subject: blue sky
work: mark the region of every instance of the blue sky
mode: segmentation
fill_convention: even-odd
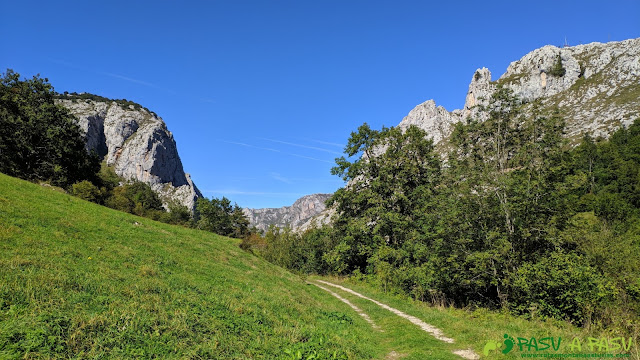
[[[416,105],[430,99],[450,110],[462,107],[470,79],[477,68],[488,67],[496,80],[510,63],[536,48],[549,44],[561,46],[567,38],[568,44],[615,41],[640,37],[640,1],[482,1],[351,1],[347,0],[247,1],[33,1],[3,1],[0,29],[3,40],[0,52],[0,71],[10,68],[28,77],[38,73],[48,78],[58,92],[89,92],[112,98],[125,98],[139,103],[161,115],[174,135],[184,167],[207,198],[225,196],[245,207],[278,207],[290,204],[304,194],[332,192],[343,185],[338,177],[330,175],[330,168],[341,153],[350,133],[365,121],[375,128],[396,125]]]

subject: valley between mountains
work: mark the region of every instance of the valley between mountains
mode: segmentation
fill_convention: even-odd
[[[248,209],[227,198],[205,198],[183,165],[174,136],[159,115],[137,103],[86,93],[57,93],[46,78],[21,79],[12,69],[3,74],[0,89],[0,359],[80,358],[310,359],[505,359],[527,357],[640,357],[640,39],[535,49],[513,63],[496,79],[487,67],[472,72],[463,108],[449,111],[431,99],[416,106],[395,127],[375,129],[364,123],[352,132],[331,172],[345,184],[333,194],[309,194],[282,208]]]

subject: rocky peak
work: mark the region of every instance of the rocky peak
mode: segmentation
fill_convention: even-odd
[[[476,115],[475,111],[478,105],[488,105],[488,100],[495,89],[495,86],[492,82],[491,73],[488,68],[482,68],[477,70],[472,77],[466,97],[462,115],[464,117]]]
[[[433,100],[429,100],[413,108],[406,117],[402,120],[398,126],[401,128],[406,128],[412,125],[416,125],[422,128],[432,136],[434,143],[437,143],[450,134],[453,124],[458,121],[459,115],[450,113],[443,106],[436,106],[435,101]]]
[[[147,183],[158,193],[165,204],[175,201],[194,210],[196,198],[202,196],[189,177],[184,171],[172,133],[168,130],[164,121],[155,114],[139,106],[125,105],[109,100],[102,101],[70,97],[57,100],[77,117],[79,125],[86,135],[87,149],[96,151],[108,165],[113,167],[116,173],[126,179],[133,179]]]
[[[313,194],[304,196],[295,201],[292,205],[279,208],[273,208],[251,209],[248,208],[242,209],[249,219],[251,226],[254,226],[260,230],[265,231],[272,225],[279,227],[289,226],[296,230],[326,209],[325,202],[332,194]]]
[[[511,63],[504,74],[496,81],[492,81],[491,72],[485,68],[478,69],[473,74],[465,100],[464,109],[449,112],[431,100],[417,106],[397,125],[402,128],[415,124],[428,132],[436,144],[449,136],[455,123],[469,116],[482,119],[488,114],[481,112],[479,105],[487,105],[489,99],[499,85],[508,87],[523,100],[528,103],[538,99],[546,111],[557,107],[565,114],[567,129],[567,136],[576,141],[584,133],[606,137],[621,126],[627,125],[640,116],[640,39],[632,39],[620,42],[596,43],[560,48],[553,46],[546,46],[532,51],[520,59]]]
[[[636,118],[640,117],[640,39],[632,39],[620,42],[597,43],[561,48],[549,46],[534,50],[521,59],[510,64],[507,71],[497,82],[509,87],[527,101],[540,100],[546,108],[557,107],[565,114],[567,122],[567,136],[573,139],[579,139],[585,132],[595,136],[606,137],[621,126],[627,126]],[[564,75],[553,74],[552,68],[560,57]]]

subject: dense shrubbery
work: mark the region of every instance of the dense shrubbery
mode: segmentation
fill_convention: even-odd
[[[302,234],[294,232],[288,227],[281,229],[272,225],[268,230],[264,236],[259,236],[255,233],[243,241],[241,248],[252,251],[273,263],[300,273],[308,274],[313,273],[322,274],[326,274],[330,272],[329,266],[324,256],[325,251],[334,247],[330,242],[331,229],[327,227],[316,229],[311,229]]]
[[[563,121],[559,112],[542,115],[534,104],[532,114],[526,118],[521,111],[522,104],[507,89],[499,89],[485,110],[490,116],[484,121],[469,120],[456,126],[448,144],[450,151],[446,162],[442,162],[424,132],[410,127],[404,133],[396,129],[371,130],[366,124],[351,134],[345,153],[355,161],[339,158],[333,172],[350,183],[327,202],[339,212],[332,228],[315,229],[299,236],[287,231],[269,231],[258,251],[270,261],[300,272],[356,275],[392,291],[402,292],[421,300],[508,309],[523,316],[566,319],[578,324],[622,327],[637,334],[637,324],[625,320],[639,316],[640,307],[640,120],[627,129],[621,129],[608,140],[595,142],[587,136],[578,147],[571,149],[563,138]]]
[[[174,202],[169,203],[166,210],[157,194],[148,184],[137,181],[125,181],[117,176],[111,168],[103,164],[97,180],[95,184],[87,181],[83,181],[72,185],[69,190],[72,195],[118,210],[164,222],[210,231],[220,235],[241,238],[248,238],[251,234],[248,220],[238,205],[231,206],[230,202],[227,198],[209,200],[205,198],[198,199],[194,215],[186,206]]]
[[[196,206],[196,224],[197,228],[213,232],[220,235],[238,238],[245,238],[250,235],[248,219],[240,207],[236,203],[232,206],[230,200],[225,197],[221,199],[213,198],[211,200],[204,198],[198,198]]]

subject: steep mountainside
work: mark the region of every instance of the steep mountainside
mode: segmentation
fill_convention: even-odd
[[[332,194],[311,194],[303,197],[295,201],[292,205],[279,208],[274,208],[252,209],[247,208],[243,209],[250,221],[250,225],[255,227],[261,230],[266,231],[271,224],[279,227],[283,227],[288,225],[295,229],[300,227],[320,213],[325,209],[325,202]]]
[[[640,39],[631,39],[622,42],[596,43],[562,48],[547,46],[534,50],[519,60],[511,63],[505,73],[496,81],[492,81],[490,70],[485,68],[479,69],[473,74],[463,109],[448,111],[431,100],[417,106],[399,123],[400,128],[415,124],[427,131],[436,143],[446,139],[453,129],[453,124],[462,120],[468,116],[483,117],[477,105],[486,105],[488,100],[499,85],[510,88],[525,101],[530,103],[539,99],[543,110],[549,110],[556,106],[564,113],[566,124],[566,135],[574,141],[587,132],[595,137],[606,137],[621,126],[627,125],[640,116]]]
[[[174,200],[190,209],[194,208],[196,199],[202,195],[183,168],[172,133],[168,130],[164,121],[155,114],[141,107],[114,101],[101,101],[90,99],[75,98],[71,95],[57,101],[70,110],[78,118],[79,124],[87,136],[87,148],[95,150],[118,175],[126,179],[134,179],[147,183],[158,193],[165,204]]]

